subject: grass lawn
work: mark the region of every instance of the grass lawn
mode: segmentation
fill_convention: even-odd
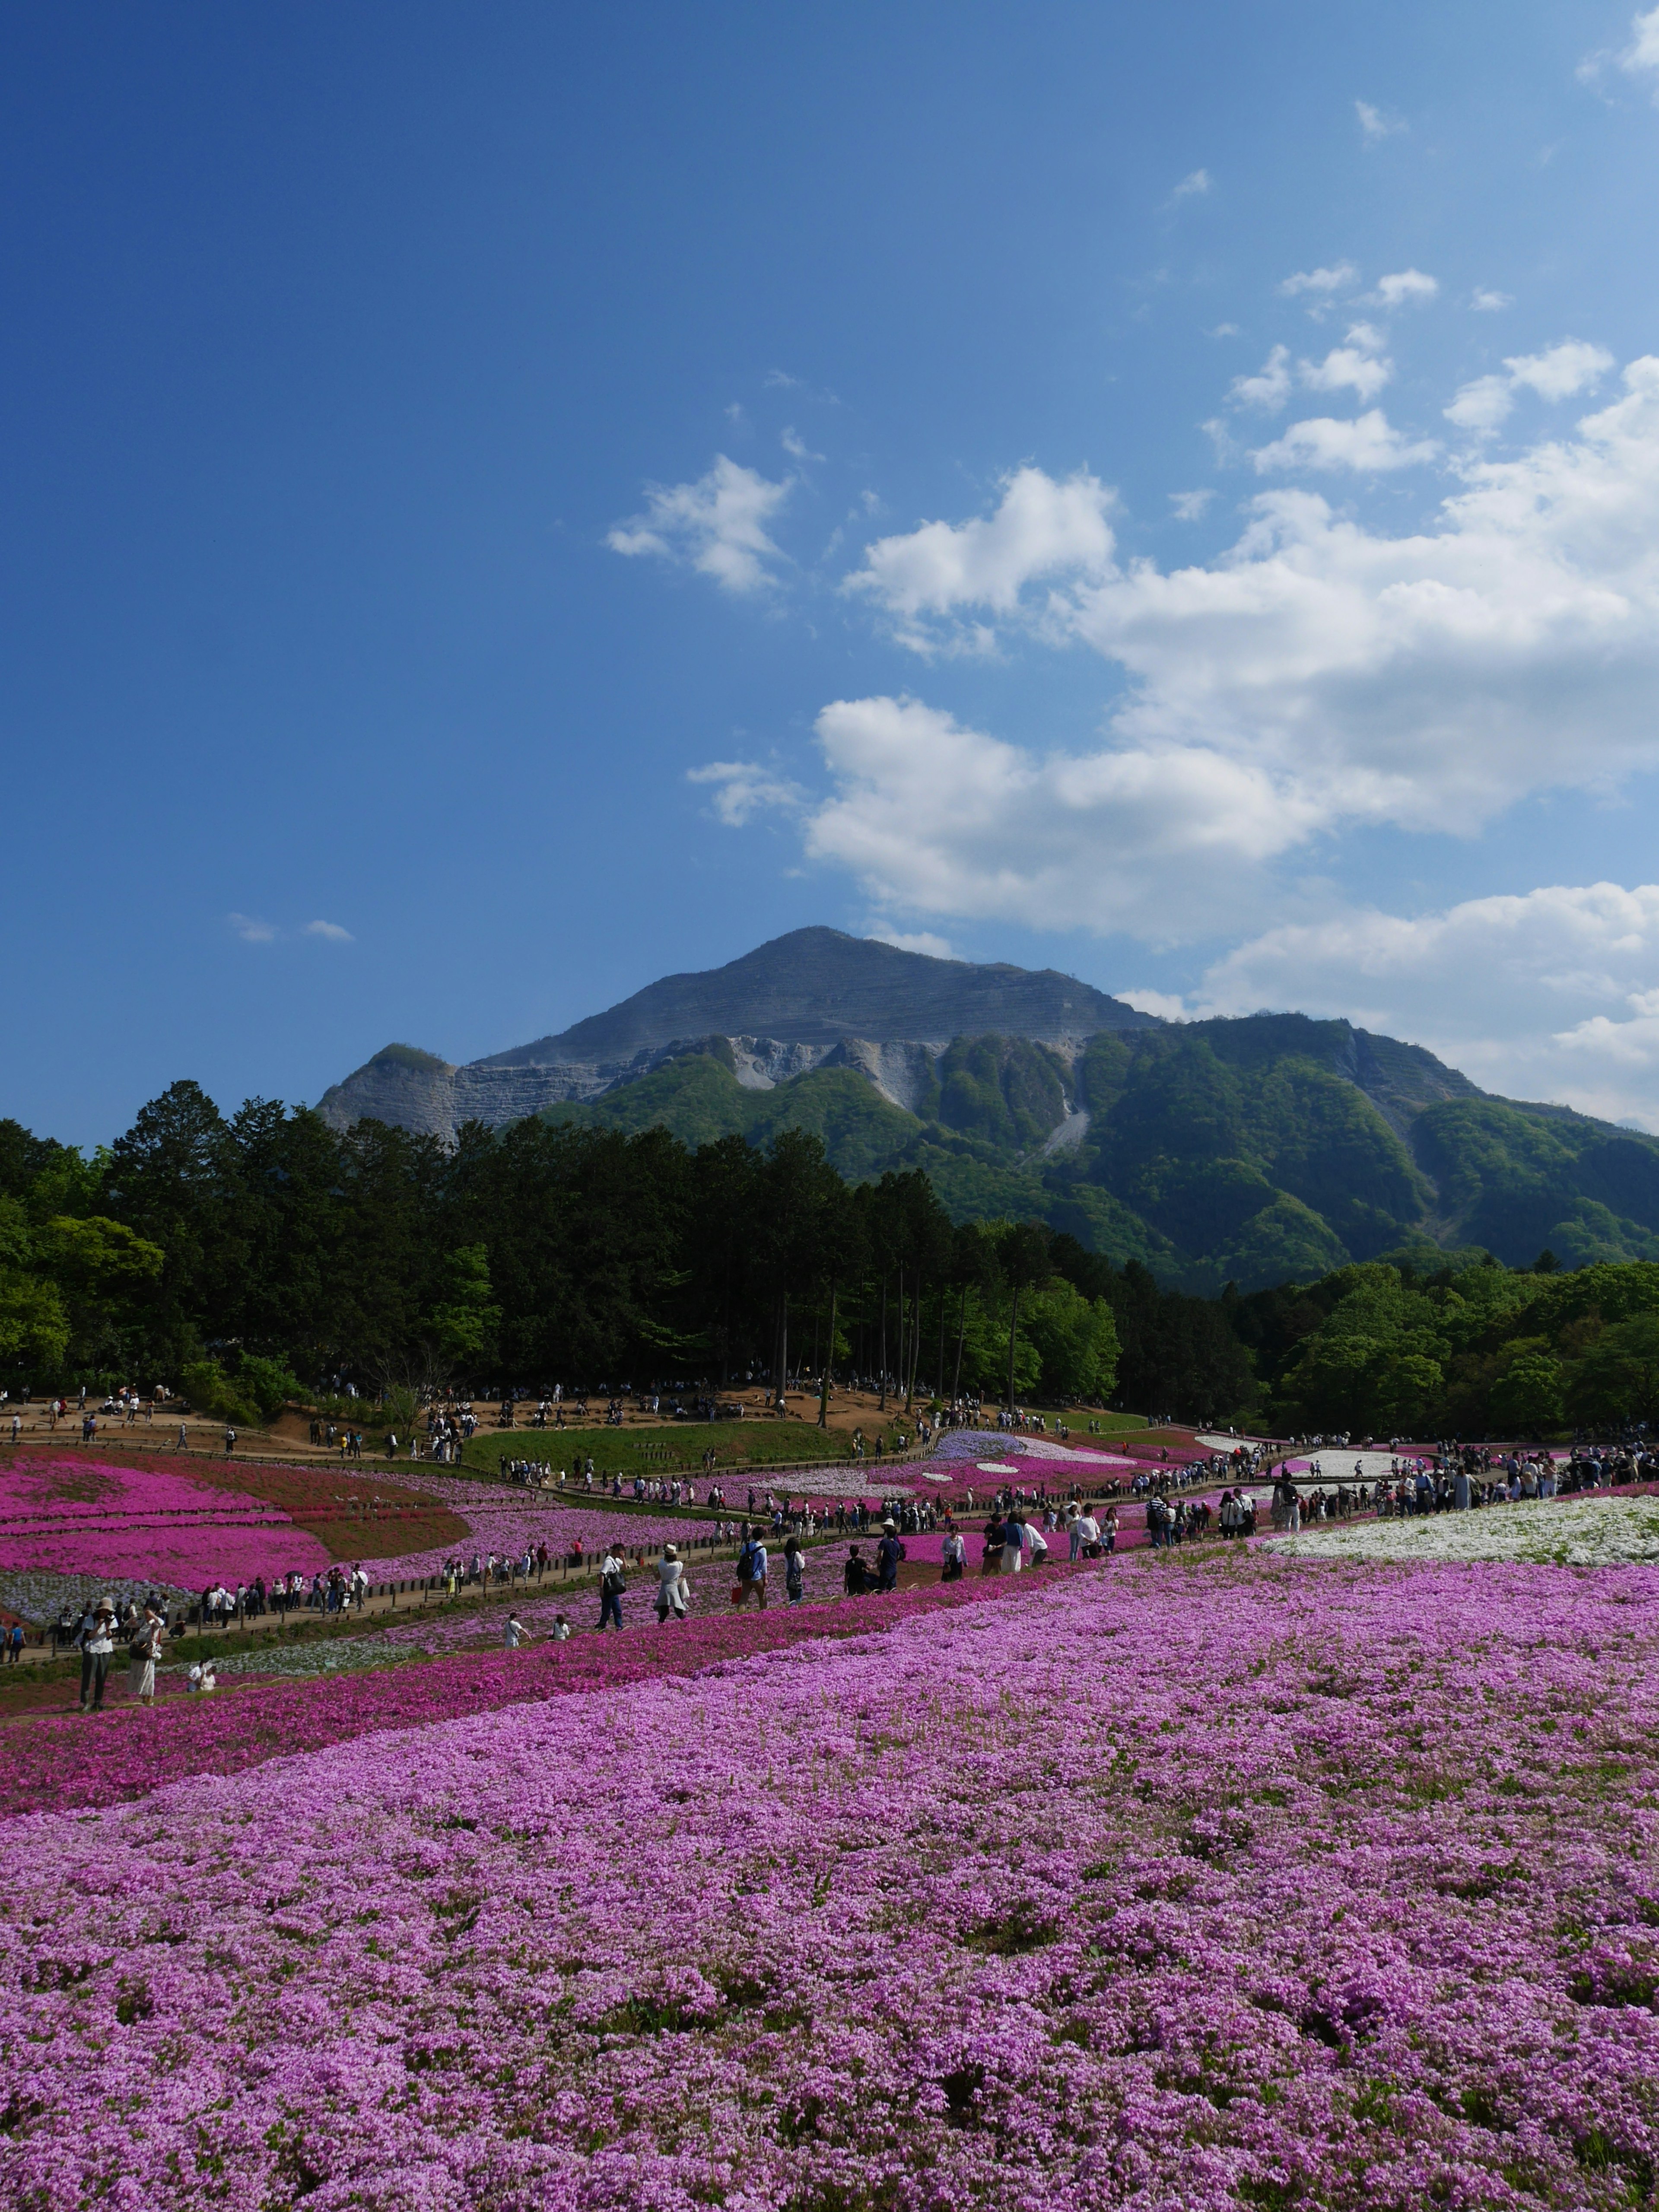
[[[591,1456],[597,1474],[702,1473],[702,1455],[712,1446],[718,1454],[718,1469],[727,1471],[787,1466],[804,1462],[842,1462],[851,1457],[848,1436],[801,1420],[762,1418],[752,1420],[687,1423],[647,1429],[594,1427],[544,1430],[523,1426],[507,1431],[486,1425],[465,1445],[464,1465],[492,1474],[502,1456],[545,1462],[554,1468],[573,1471]]]

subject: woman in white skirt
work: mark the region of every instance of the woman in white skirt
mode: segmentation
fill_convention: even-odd
[[[146,1706],[153,1701],[155,1692],[155,1671],[164,1632],[164,1625],[152,1607],[146,1605],[141,1620],[133,1632],[130,1646],[131,1695]]]
[[[690,1591],[676,1546],[669,1542],[665,1547],[659,1567],[659,1589],[655,1609],[660,1625],[665,1625],[669,1620],[684,1620]]]

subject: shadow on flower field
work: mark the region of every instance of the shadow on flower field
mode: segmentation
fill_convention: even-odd
[[[15,1727],[7,1749],[40,1739],[36,1785],[52,1803],[149,1789],[136,1803],[11,1820],[0,1880],[0,2190],[26,2212],[103,2204],[652,2212],[945,2212],[963,2206],[1420,2212],[1425,2205],[1607,2212],[1650,2203],[1659,2168],[1658,1569],[1313,1564],[1233,1547],[720,1621],[223,1698],[215,1711]],[[100,1794],[77,1742],[109,1759]]]

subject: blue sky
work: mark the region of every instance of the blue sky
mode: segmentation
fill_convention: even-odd
[[[861,6],[9,9],[0,23],[1,702],[7,830],[0,879],[11,1005],[2,1112],[82,1143],[108,1139],[179,1074],[216,1093],[310,1098],[394,1037],[465,1060],[558,1029],[667,971],[714,964],[805,921],[1068,970],[1170,1013],[1301,1006],[1424,1041],[1494,1088],[1659,1126],[1659,877],[1651,838],[1659,725],[1659,371],[1651,227],[1659,172],[1659,10],[1534,5]]]

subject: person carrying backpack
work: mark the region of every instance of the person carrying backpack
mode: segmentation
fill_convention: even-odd
[[[750,1531],[738,1554],[736,1570],[740,1593],[739,1604],[745,1606],[751,1593],[757,1596],[758,1609],[765,1611],[767,1601],[766,1583],[767,1555],[758,1528]]]
[[[612,1550],[607,1550],[601,1563],[601,1614],[599,1626],[601,1632],[612,1619],[618,1632],[623,1629],[621,1599],[626,1589],[625,1575],[622,1561]]]

